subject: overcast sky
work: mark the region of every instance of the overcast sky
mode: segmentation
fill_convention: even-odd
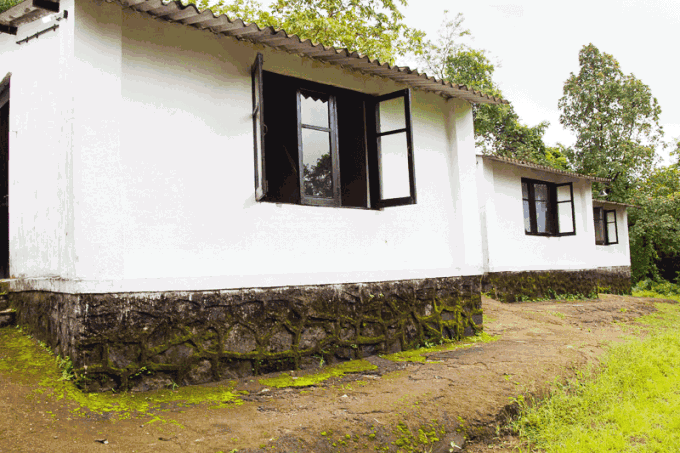
[[[578,53],[585,44],[592,43],[601,51],[611,54],[619,61],[622,71],[627,74],[631,73],[648,85],[662,108],[661,121],[667,142],[680,136],[680,0],[572,0],[568,2],[553,2],[530,0],[515,0],[506,3],[501,0],[457,2],[442,0],[409,0],[409,6],[403,9],[407,24],[425,31],[434,38],[441,23],[441,13],[447,8],[451,17],[460,11],[465,17],[464,25],[473,33],[472,47],[488,50],[493,62],[501,63],[493,77],[524,122],[533,125],[545,120],[551,122],[545,137],[546,144],[553,145],[559,142],[568,145],[574,143],[574,137],[559,124],[558,100],[561,96],[564,83],[571,72],[579,73]]]
[[[487,50],[492,61],[498,64],[494,78],[508,100],[514,105],[523,122],[533,125],[545,120],[551,122],[544,139],[549,146],[560,142],[568,146],[574,142],[574,137],[559,124],[558,100],[562,95],[563,84],[571,72],[579,73],[578,53],[585,44],[592,43],[601,51],[611,54],[619,61],[622,71],[627,74],[632,73],[650,87],[662,108],[661,121],[667,142],[680,136],[680,0],[571,0],[567,2],[556,2],[533,0],[478,0],[453,2],[449,0],[408,0],[410,6],[401,8],[408,25],[425,31],[434,40],[441,25],[444,10],[448,10],[450,18],[461,12],[465,18],[464,26],[470,30],[474,39],[470,43],[473,47]],[[273,0],[264,0],[263,4],[268,5]]]

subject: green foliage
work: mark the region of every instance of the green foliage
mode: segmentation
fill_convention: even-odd
[[[152,421],[169,422],[162,416],[163,412],[177,406],[206,404],[210,407],[228,407],[243,404],[238,392],[233,391],[236,382],[212,386],[186,386],[175,391],[168,389],[135,393],[84,393],[71,381],[73,374],[72,364],[69,358],[54,357],[48,347],[25,334],[21,328],[14,329],[4,328],[0,330],[0,374],[11,374],[13,381],[24,383],[35,387],[35,392],[59,400],[66,401],[74,413],[84,416],[90,413],[102,414],[108,413],[119,419],[129,418],[133,416],[151,417]]]
[[[566,160],[559,148],[547,148],[542,140],[549,122],[542,122],[534,126],[529,126],[522,124],[512,105],[474,104],[473,109],[476,143],[485,153],[531,161],[558,168],[566,168]],[[455,84],[461,84],[491,96],[502,97],[501,91],[493,80],[495,67],[484,50],[475,49],[464,42],[465,37],[470,35],[470,31],[463,27],[464,17],[459,13],[454,19],[450,19],[445,15],[437,42],[426,41],[420,54],[419,64],[429,73]]]
[[[22,2],[24,0],[0,0],[0,13],[4,12],[5,11]]]
[[[646,296],[655,297],[657,296],[674,298],[677,299],[680,295],[680,284],[676,284],[666,281],[655,281],[650,279],[646,279],[638,282],[632,289],[633,295],[638,296]]]
[[[317,372],[298,377],[289,375],[288,373],[283,373],[277,377],[258,380],[263,385],[277,388],[292,387],[306,387],[314,385],[333,377],[340,377],[346,374],[363,372],[378,369],[376,366],[365,360],[353,360],[329,367]]]
[[[680,383],[680,306],[676,304],[657,304],[658,313],[639,319],[654,332],[643,340],[637,339],[611,349],[599,370],[587,370],[576,379],[557,386],[548,399],[537,405],[527,405],[520,398],[521,416],[512,426],[529,445],[539,451],[560,452],[676,451],[680,440],[680,393],[676,392]]]
[[[185,2],[191,4],[195,4],[199,10],[210,9],[217,14],[226,14],[232,18],[237,18],[242,20],[246,23],[254,22],[263,27],[269,25],[267,22],[267,13],[262,10],[262,5],[256,0],[219,0],[215,1],[211,0],[189,0]]]
[[[202,9],[208,7],[217,13],[222,13],[242,19],[246,22],[256,22],[260,27],[271,26],[296,35],[303,40],[308,39],[316,43],[348,49],[381,61],[393,64],[397,56],[403,55],[409,50],[418,49],[425,33],[404,25],[403,15],[399,10],[399,5],[407,6],[407,0],[276,0],[266,12],[257,0],[239,0],[228,2],[221,0],[215,2],[208,0],[199,0],[197,6]]]
[[[488,343],[498,340],[501,336],[492,336],[482,331],[472,336],[466,337],[459,341],[446,341],[442,344],[437,346],[427,345],[421,348],[413,350],[403,351],[391,354],[383,355],[380,357],[397,362],[427,362],[426,354],[453,350],[471,346],[478,343]]]
[[[635,177],[646,174],[652,169],[656,156],[656,148],[661,142],[663,131],[659,123],[660,107],[656,99],[652,96],[650,88],[632,75],[627,75],[622,72],[616,59],[611,55],[600,52],[594,45],[590,44],[583,47],[579,54],[580,72],[576,75],[572,73],[565,83],[562,97],[558,104],[561,111],[560,124],[577,135],[576,143],[566,154],[571,165],[579,172],[613,179],[610,200],[627,201]]]
[[[629,210],[629,229],[631,256],[632,278],[634,282],[647,278],[672,280],[676,278],[680,269],[680,167],[677,163],[670,166],[654,170],[646,178],[639,180],[630,201],[640,208]]]

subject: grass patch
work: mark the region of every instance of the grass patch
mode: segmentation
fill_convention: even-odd
[[[397,362],[427,362],[426,354],[436,352],[449,351],[466,347],[479,343],[486,343],[498,340],[499,336],[491,336],[484,332],[481,332],[473,336],[467,337],[459,341],[447,341],[440,345],[434,346],[428,346],[417,349],[399,352],[380,356],[383,358]]]
[[[55,356],[41,343],[15,328],[1,328],[0,333],[0,373],[7,374],[13,381],[35,387],[34,393],[70,403],[70,409],[73,413],[82,415],[110,413],[120,419],[135,416],[150,416],[153,421],[169,421],[162,417],[162,412],[173,408],[203,404],[210,408],[228,407],[243,404],[238,392],[233,392],[234,382],[225,385],[180,387],[176,390],[165,389],[148,392],[132,393],[85,393],[68,380],[68,367],[70,361]]]
[[[276,388],[293,387],[306,387],[315,385],[330,378],[343,376],[349,373],[357,373],[378,369],[376,366],[365,360],[354,360],[327,367],[317,372],[302,376],[292,376],[287,373],[283,373],[277,377],[272,378],[260,379],[259,382],[263,385]]]
[[[577,378],[555,388],[548,399],[536,405],[525,404],[520,398],[521,416],[512,425],[530,448],[548,452],[613,452],[630,451],[643,452],[676,451],[680,442],[680,354],[680,305],[659,303],[657,312],[640,318],[638,322],[649,334],[643,338],[636,338],[611,348],[598,369],[587,369]]]

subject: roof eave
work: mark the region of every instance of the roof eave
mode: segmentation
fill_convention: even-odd
[[[611,179],[581,174],[564,170],[557,169],[543,165],[511,158],[481,154],[477,156],[485,159],[525,168],[561,175],[576,179],[591,180],[589,181],[606,183],[611,182]]]
[[[458,98],[473,103],[500,104],[510,104],[506,99],[487,95],[463,85],[455,84],[428,76],[408,67],[393,66],[343,48],[328,47],[313,43],[309,40],[301,40],[298,36],[289,34],[283,30],[270,27],[260,28],[256,23],[246,23],[239,19],[232,19],[224,14],[218,16],[208,9],[201,11],[193,4],[185,5],[178,0],[167,2],[160,0],[105,0],[110,3],[117,3],[124,7],[144,13],[160,20],[189,26],[220,35],[264,45],[291,53],[308,57],[331,64],[345,67],[370,75],[382,77],[408,85],[417,90],[432,92],[446,98]]]

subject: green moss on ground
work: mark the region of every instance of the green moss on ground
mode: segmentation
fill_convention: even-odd
[[[234,391],[235,382],[230,382],[226,385],[194,386],[135,393],[86,393],[77,388],[74,383],[64,378],[69,376],[61,366],[68,362],[59,357],[55,357],[47,347],[17,328],[1,328],[0,333],[0,373],[8,375],[13,381],[35,386],[34,392],[60,400],[64,399],[71,403],[71,411],[82,415],[111,413],[121,419],[136,416],[151,416],[153,421],[170,421],[162,418],[162,412],[172,408],[204,404],[210,408],[228,407],[243,404],[239,392]]]
[[[277,377],[272,378],[260,379],[259,382],[263,385],[276,388],[293,387],[303,387],[312,386],[331,378],[336,377],[340,377],[350,373],[358,373],[378,369],[376,366],[365,360],[351,360],[353,361],[344,362],[337,365],[327,367],[317,372],[298,377],[289,375],[288,373],[283,373]]]
[[[393,432],[396,437],[394,444],[397,448],[397,452],[431,451],[433,444],[439,441],[441,436],[445,435],[446,431],[436,420],[432,420],[432,422],[421,426],[417,429],[411,430],[404,421],[399,422]],[[427,451],[422,447],[430,445]]]
[[[471,346],[472,344],[492,342],[498,340],[500,336],[493,336],[489,335],[484,332],[480,332],[474,336],[466,337],[459,341],[447,341],[440,345],[405,351],[395,353],[381,356],[383,358],[397,362],[427,362],[426,354],[431,353],[453,350]]]

